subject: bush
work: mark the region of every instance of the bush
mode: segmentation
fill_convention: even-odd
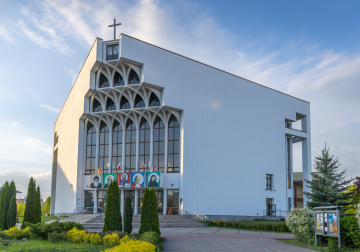
[[[75,226],[74,228],[67,232],[66,235],[66,239],[75,243],[83,243],[85,239],[86,234],[84,230],[78,230]]]
[[[352,215],[348,216],[345,216],[340,218],[340,222],[341,242],[343,245],[360,247],[360,232],[359,230],[356,216]]]
[[[30,238],[31,236],[30,228],[28,227],[24,229],[20,230],[15,226],[12,228],[11,228],[8,230],[3,231],[5,234],[9,236],[13,239],[17,239]]]
[[[215,225],[220,227],[224,226],[224,222],[221,220],[216,220],[215,223]]]
[[[106,235],[117,234],[120,240],[121,239],[124,237],[125,237],[126,233],[125,233],[121,231],[108,231],[104,233],[100,232],[102,233],[98,233],[101,237],[102,238]]]
[[[118,245],[120,244],[120,240],[117,234],[115,233],[111,234],[109,234],[104,236],[102,240],[104,245],[113,247]]]
[[[286,218],[286,224],[289,230],[294,234],[297,239],[308,244],[313,244],[314,242],[315,233],[314,228],[314,215],[311,209],[307,208],[299,209],[294,209],[290,212]]]
[[[11,244],[11,241],[9,240],[0,240],[0,244],[3,246],[7,246]]]
[[[66,232],[74,228],[75,227],[79,230],[84,230],[84,229],[83,225],[75,222],[70,221],[68,222],[64,222],[63,231],[67,231]],[[58,223],[60,223],[59,221]]]
[[[129,251],[144,252],[155,251],[156,248],[155,245],[143,241],[137,240],[132,240],[127,236],[126,236],[120,240],[120,245],[113,248],[107,249],[103,251],[106,252],[118,252]]]
[[[71,230],[75,227],[79,230],[84,230],[84,229],[83,225],[73,222],[64,222],[66,223],[56,221],[49,224],[41,223],[34,224],[30,223],[25,223],[26,227],[31,227],[30,232],[35,236],[39,237],[43,239],[48,239],[48,235],[49,233],[53,233],[54,231],[58,233],[66,232]]]
[[[55,231],[53,232],[48,234],[48,240],[52,243],[59,243],[61,241],[65,240],[65,236],[64,233],[58,233]]]
[[[91,244],[96,245],[100,245],[102,244],[102,240],[100,235],[96,233],[95,234],[91,234],[90,236],[90,240]]]
[[[358,224],[358,228],[360,229],[360,205],[358,205],[358,207],[356,211],[356,216]]]
[[[0,240],[10,240],[11,238],[11,236],[10,236],[4,232],[0,231]]]
[[[156,246],[160,241],[160,235],[155,232],[148,232],[141,234],[141,235],[139,239],[142,241],[144,241],[152,244]]]

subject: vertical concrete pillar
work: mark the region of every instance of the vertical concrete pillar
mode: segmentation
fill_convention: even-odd
[[[113,133],[112,126],[111,124],[109,127],[110,132],[109,135],[109,157],[108,161],[110,166],[108,167],[107,168],[107,172],[110,173],[111,173],[111,170],[113,166],[112,161],[112,137]]]
[[[94,213],[97,213],[97,189],[94,189]]]
[[[120,194],[121,200],[120,204],[121,203],[120,207],[122,215],[124,214],[124,210],[125,198],[124,190],[122,189],[120,189]]]
[[[166,215],[167,213],[167,190],[168,189],[164,188],[164,192],[163,207],[163,214]]]
[[[311,141],[308,139],[304,139],[302,142],[302,151],[303,179],[311,180],[312,180],[312,176],[311,174],[312,170],[311,161]],[[308,192],[309,190],[309,188],[307,186],[307,182],[304,180],[303,181],[303,192]],[[308,199],[304,194],[303,197],[304,207],[306,207]]]
[[[154,140],[154,128],[153,121],[150,126],[150,162],[151,166],[154,166],[153,154],[154,150],[153,152]],[[148,168],[151,169],[151,167]]]
[[[140,124],[138,124],[136,130],[136,159],[135,166],[136,164],[135,168],[138,173],[139,167],[139,140]]]
[[[134,205],[134,214],[138,214],[138,189],[135,189]]]
[[[98,168],[99,164],[99,142],[100,128],[98,128],[96,134],[96,152],[95,167],[95,173],[99,167]]]
[[[125,158],[126,142],[126,125],[125,123],[125,128],[123,130],[122,145],[122,160],[121,167],[119,172],[125,172]],[[118,165],[117,163],[116,165]]]
[[[165,125],[165,137],[164,154],[164,173],[167,173],[168,163],[168,123],[166,120]]]

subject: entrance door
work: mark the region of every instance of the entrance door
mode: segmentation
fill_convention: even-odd
[[[108,191],[97,191],[97,213],[105,213],[106,208],[107,192]]]
[[[135,194],[135,190],[125,190],[124,193],[124,198],[125,196],[124,200],[126,201],[126,198],[129,196],[131,200],[132,211],[134,214],[134,204]]]
[[[179,190],[177,189],[168,189],[167,192],[167,213],[168,215],[177,214],[179,213]]]

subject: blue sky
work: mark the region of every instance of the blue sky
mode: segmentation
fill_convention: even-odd
[[[360,98],[360,36],[359,1],[288,1],[282,0],[212,1],[83,1],[79,0],[69,1],[0,1],[0,104],[2,108],[0,115],[0,185],[6,180],[15,179],[19,189],[25,192],[29,176],[33,175],[42,188],[43,197],[50,195],[50,184],[54,122],[96,37],[108,40],[113,39],[113,30],[108,27],[115,16],[122,25],[118,31],[157,45],[289,94],[311,102],[312,155],[319,155],[326,141],[334,155],[339,157],[343,169],[347,168],[347,177],[359,176],[360,150]],[[295,171],[300,169],[299,146],[295,146]]]

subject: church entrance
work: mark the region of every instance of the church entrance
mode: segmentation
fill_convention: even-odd
[[[177,189],[168,189],[167,192],[167,214],[169,215],[178,214],[179,212],[179,190]]]
[[[158,212],[159,214],[163,214],[163,208],[164,194],[164,190],[155,190],[155,194],[157,199]],[[143,204],[144,191],[142,190],[140,191],[138,191],[138,213],[141,214],[141,211]]]

